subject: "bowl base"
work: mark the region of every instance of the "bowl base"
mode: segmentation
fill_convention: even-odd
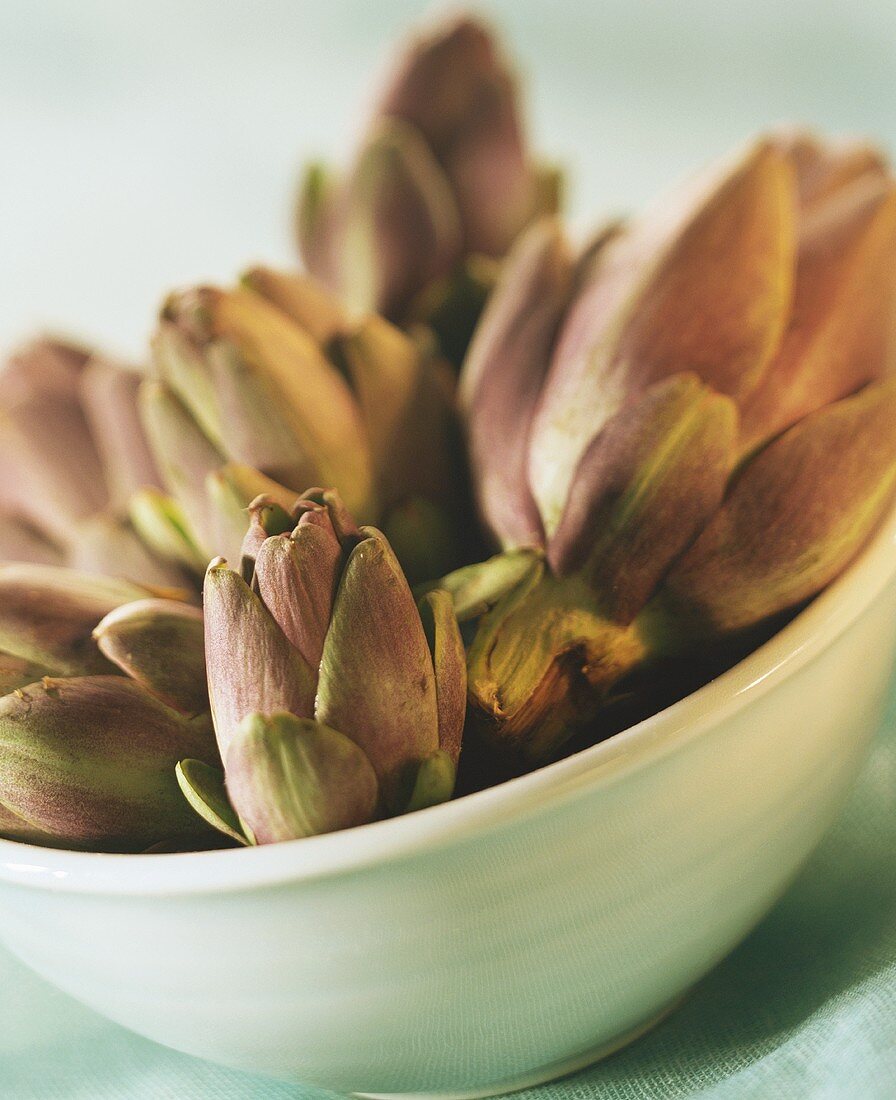
[[[688,994],[679,996],[653,1016],[620,1035],[573,1057],[552,1063],[515,1078],[508,1079],[483,1088],[463,1091],[414,1093],[365,1093],[361,1092],[350,1094],[360,1100],[480,1100],[538,1086],[579,1071],[613,1054],[641,1037],[669,1016],[683,1001]]]

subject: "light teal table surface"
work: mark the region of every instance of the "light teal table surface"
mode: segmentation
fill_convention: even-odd
[[[640,1042],[586,1072],[546,1087],[517,1094],[521,1100],[639,1100],[696,1097],[724,1100],[746,1097],[774,1100],[891,1100],[896,1096],[896,689],[885,724],[845,813],[789,892],[749,940],[703,982],[675,1015]],[[0,1099],[18,1100],[316,1100],[326,1094],[229,1071],[166,1050],[114,1026],[49,987],[0,950]]]

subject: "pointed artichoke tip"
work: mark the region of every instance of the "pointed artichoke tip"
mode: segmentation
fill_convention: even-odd
[[[165,296],[162,301],[159,311],[159,319],[166,322],[172,322],[176,319],[178,302],[181,296],[181,292],[177,290],[171,290]]]
[[[380,557],[394,556],[389,542],[384,533],[375,527],[365,525],[358,528],[361,538],[352,549],[351,556],[361,553],[365,554],[374,553]]]
[[[794,169],[792,159],[772,132],[759,132],[747,145],[743,160],[743,166],[748,170],[771,172],[778,174],[785,179],[792,180]]]
[[[99,642],[107,636],[111,629],[119,622],[129,614],[133,605],[132,603],[125,603],[113,609],[102,618],[93,629],[91,633],[93,640]]]
[[[417,600],[418,609],[423,612],[426,607],[434,614],[441,609],[454,611],[454,600],[448,589],[437,584],[436,586],[427,589]]]

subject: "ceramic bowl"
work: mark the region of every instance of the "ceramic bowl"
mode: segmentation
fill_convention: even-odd
[[[745,936],[779,896],[837,814],[881,718],[896,646],[896,519],[893,515],[853,568],[771,641],[725,674],[679,703],[603,743],[527,776],[443,806],[346,832],[258,849],[150,856],[94,855],[0,842],[0,933],[15,954],[59,987],[121,1024],[166,1045],[226,1064],[349,1093],[478,1097],[544,1081],[589,1063],[645,1030]]]

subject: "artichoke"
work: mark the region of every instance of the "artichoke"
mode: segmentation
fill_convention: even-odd
[[[466,482],[454,407],[454,383],[427,343],[416,342],[375,314],[350,322],[338,300],[308,278],[255,267],[233,291],[204,287],[171,295],[165,303],[155,339],[151,378],[59,342],[40,341],[13,358],[0,380],[0,516],[0,557],[56,564],[172,588],[198,584],[211,557],[237,555],[244,535],[247,505],[259,494],[273,494],[288,506],[301,485],[318,480],[336,484],[355,513],[384,527],[414,581],[436,576],[477,553],[475,528],[457,526],[452,517],[463,514]]]
[[[459,355],[491,280],[488,260],[503,257],[522,228],[537,215],[557,211],[558,173],[536,165],[526,146],[515,79],[491,31],[475,19],[461,16],[411,41],[402,51],[379,98],[353,165],[342,179],[334,179],[323,166],[313,165],[304,178],[299,205],[297,232],[306,269],[340,293],[354,312],[378,311],[394,321],[426,317],[447,340],[449,354]]]
[[[130,498],[137,489],[158,484],[158,474],[137,417],[137,393],[142,379],[137,371],[64,342],[40,339],[12,356],[0,374],[0,559],[68,565],[86,572],[126,576],[147,584],[180,586],[184,580],[182,573],[151,552],[136,535],[127,515]]]
[[[254,501],[239,573],[217,558],[208,568],[204,593],[207,674],[212,713],[226,779],[226,793],[235,814],[221,809],[227,803],[213,775],[187,761],[180,767],[184,790],[203,815],[233,836],[235,820],[246,838],[260,844],[330,831],[445,800],[452,795],[466,705],[464,651],[450,597],[440,589],[428,593],[417,606],[387,539],[372,527],[357,527],[339,497],[333,491],[309,490],[287,510],[268,497]]]
[[[726,660],[777,627],[846,569],[878,526],[896,491],[896,188],[884,158],[871,146],[782,131],[769,134],[691,180],[641,216],[609,224],[576,251],[558,221],[559,175],[535,162],[525,142],[515,78],[488,28],[463,16],[408,43],[378,100],[353,162],[339,179],[314,165],[302,184],[297,231],[308,276],[252,267],[232,289],[202,286],[170,294],[162,308],[147,376],[62,341],[41,340],[14,357],[0,376],[0,557],[31,563],[0,566],[0,835],[37,843],[107,851],[164,850],[223,843],[264,844],[327,833],[446,801],[456,790],[461,751],[493,774],[534,767],[609,731],[640,690],[653,704],[674,676],[693,688],[713,653]],[[480,529],[470,518],[467,457],[478,515],[496,553],[482,562]],[[203,584],[204,611],[185,600]]]
[[[432,577],[460,563],[465,535],[451,522],[462,504],[463,478],[450,389],[432,356],[390,323],[373,314],[350,323],[336,299],[308,279],[256,268],[233,291],[204,287],[171,295],[165,304],[154,343],[156,379],[143,387],[140,404],[143,422],[168,495],[151,491],[138,495],[131,510],[135,523],[156,551],[203,569],[212,556],[236,557],[245,527],[245,508],[256,495],[273,494],[288,508],[303,484],[322,482],[335,485],[355,515],[383,526],[415,580]]]
[[[197,608],[157,597],[140,586],[51,566],[17,564],[0,567],[0,836],[53,846],[114,851],[140,851],[159,844],[187,847],[213,843],[216,835],[193,813],[180,794],[174,770],[179,759],[190,755],[213,765],[218,759],[205,690],[202,617]]]
[[[889,506],[896,481],[896,382],[885,378],[893,365],[896,306],[896,188],[881,157],[863,145],[826,143],[804,134],[774,134],[684,187],[642,217],[604,230],[576,261],[556,222],[542,221],[518,241],[477,332],[461,377],[461,396],[479,509],[495,541],[506,547],[535,546],[547,559],[527,572],[521,583],[493,599],[469,652],[470,695],[486,741],[531,765],[552,757],[581,726],[592,723],[612,691],[632,670],[765,623],[797,608],[831,581],[854,558]]]

